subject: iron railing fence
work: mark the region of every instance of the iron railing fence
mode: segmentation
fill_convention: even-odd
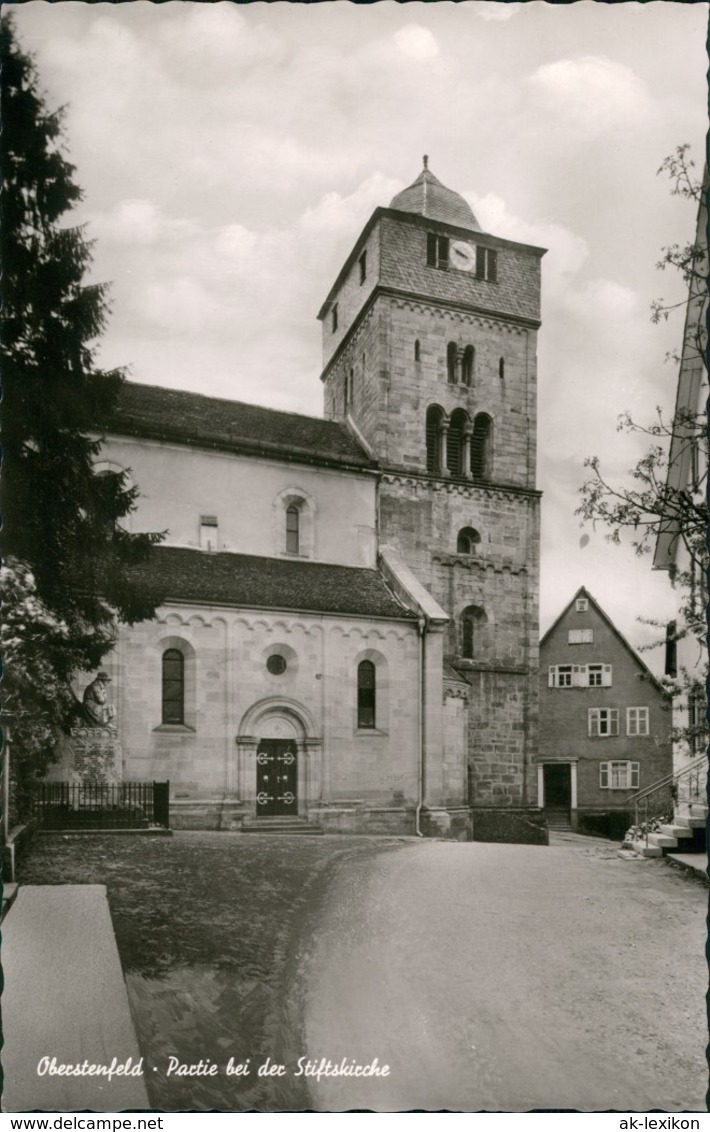
[[[39,782],[33,790],[31,802],[31,815],[42,830],[96,830],[149,828],[153,826],[169,827],[169,783],[125,781],[117,783],[81,783],[61,782]]]
[[[707,753],[696,758],[678,771],[672,772],[631,796],[628,801],[634,809],[636,828],[643,822],[646,847],[649,842],[649,823],[663,813],[670,804],[689,806],[693,804],[704,804],[707,800],[707,781],[708,757]]]

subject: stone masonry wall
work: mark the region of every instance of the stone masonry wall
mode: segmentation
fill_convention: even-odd
[[[357,426],[378,457],[387,466],[426,472],[426,413],[430,405],[438,405],[449,415],[456,409],[464,409],[472,422],[476,414],[484,411],[493,421],[491,482],[534,488],[535,471],[536,387],[536,333],[530,329],[429,304],[379,296],[327,372],[324,391],[325,415],[331,420],[345,417],[345,387],[348,374],[353,371],[353,399],[350,411]],[[468,344],[476,349],[472,386],[448,383],[446,366],[447,344],[454,341],[460,354]],[[504,378],[498,376],[501,357],[504,362]],[[420,361],[415,360],[415,343],[419,341]]]
[[[292,720],[302,765],[301,802],[306,804],[336,800],[398,806],[416,803],[418,792],[418,714],[416,700],[419,675],[419,645],[416,625],[411,623],[184,607],[165,607],[154,620],[122,630],[116,652],[107,664],[124,753],[126,778],[170,780],[173,795],[205,798],[226,795],[249,799],[255,792],[250,770],[241,765],[237,738],[258,740],[261,725],[274,714]],[[168,647],[177,647],[185,654],[185,726],[161,725],[161,654]],[[365,658],[376,664],[376,728],[357,729],[357,664]],[[276,651],[287,659],[287,670],[279,676],[268,671],[265,660]],[[456,801],[463,802],[463,788]]]

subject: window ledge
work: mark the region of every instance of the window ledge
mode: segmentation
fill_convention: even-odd
[[[359,728],[354,731],[355,736],[387,737],[389,733],[377,728]]]
[[[154,732],[169,733],[183,733],[192,734],[196,733],[196,729],[187,725],[181,724],[161,724],[153,729]]]

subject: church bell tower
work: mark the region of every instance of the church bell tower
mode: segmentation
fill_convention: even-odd
[[[323,327],[323,380],[326,417],[350,422],[380,464],[380,544],[393,546],[450,616],[446,653],[448,671],[469,683],[469,795],[473,807],[526,805],[535,798],[533,764],[536,747],[539,560],[539,494],[535,487],[536,437],[536,339],[540,321],[540,266],[544,250],[484,233],[465,198],[444,186],[429,170],[427,157],[415,181],[372,215],[343,266],[319,314]]]

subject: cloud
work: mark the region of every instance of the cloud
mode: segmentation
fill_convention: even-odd
[[[544,261],[545,287],[567,287],[570,277],[578,273],[589,256],[589,247],[584,238],[562,225],[547,221],[528,221],[512,213],[507,203],[497,194],[489,193],[481,197],[472,192],[464,192],[464,196],[470,204],[483,230],[514,241],[548,249]]]
[[[507,21],[520,11],[521,5],[510,0],[503,0],[503,2],[495,2],[495,0],[480,0],[480,2],[467,3],[465,7],[471,10],[480,18],[487,21]]]
[[[436,39],[430,30],[417,24],[408,24],[403,27],[395,34],[394,41],[397,47],[404,55],[417,61],[425,61],[436,57],[439,53],[439,47]]]
[[[683,333],[674,323],[652,328],[647,305],[668,282],[653,276],[658,247],[692,236],[694,216],[654,178],[662,157],[687,137],[702,154],[706,117],[705,5],[510,4],[488,1],[459,4],[122,4],[16,4],[15,17],[24,47],[36,56],[50,105],[68,104],[66,141],[87,201],[77,213],[96,237],[94,278],[113,281],[113,317],[99,347],[104,365],[132,364],[132,378],[318,414],[322,411],[320,325],[314,317],[369,215],[418,174],[421,154],[428,151],[436,177],[468,198],[484,229],[500,236],[550,249],[542,260],[542,327],[538,340],[540,486],[544,492],[543,597],[546,612],[585,580],[605,605],[629,559],[595,534],[583,552],[574,510],[584,454],[598,453],[611,473],[625,476],[639,454],[639,444],[616,432],[616,417],[628,407],[642,420],[657,402],[672,400],[676,373],[661,362]],[[635,602],[657,603],[647,564],[633,565],[634,586],[619,624],[632,635]]]
[[[529,80],[529,86],[538,110],[576,130],[596,132],[647,121],[653,110],[652,101],[647,85],[628,67],[605,57],[585,56],[577,58],[564,59],[538,67]]]

